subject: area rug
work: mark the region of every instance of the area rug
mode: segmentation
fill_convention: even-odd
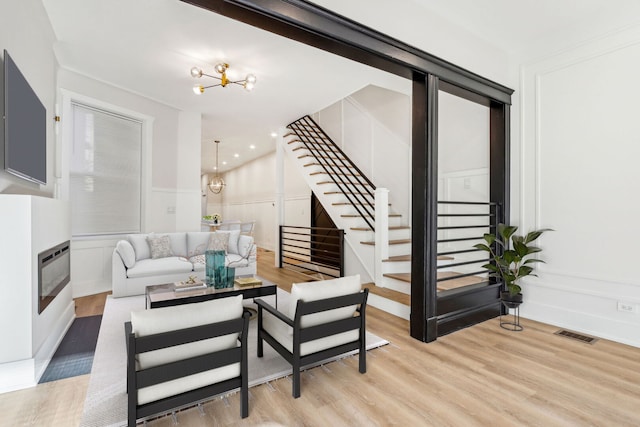
[[[94,355],[101,323],[102,315],[97,316],[79,317],[74,320],[61,342],[53,356],[39,382],[42,383],[58,380],[75,376],[88,374],[91,372]]]
[[[125,426],[127,421],[126,366],[126,354],[124,328],[124,323],[130,320],[130,313],[134,310],[143,310],[145,306],[144,296],[138,296],[122,298],[113,298],[109,296],[106,303],[96,349],[82,417],[81,427]],[[256,356],[256,320],[251,320],[248,337],[249,373],[249,387],[291,375],[291,366],[274,350],[268,345],[264,345],[264,355],[261,359]],[[367,332],[366,341],[368,350],[387,344],[386,340]],[[278,289],[277,300],[279,307],[286,306],[289,296],[287,292]],[[263,298],[268,302],[275,305],[275,296]],[[255,307],[255,305],[247,301],[246,305]],[[332,361],[328,360],[317,363],[317,365]]]

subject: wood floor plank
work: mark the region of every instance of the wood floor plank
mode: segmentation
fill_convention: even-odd
[[[302,395],[298,400],[291,397],[291,378],[284,378],[250,389],[250,416],[244,420],[239,417],[239,394],[235,393],[203,404],[204,415],[196,407],[177,412],[179,426],[356,426],[531,426],[550,427],[581,426],[639,426],[640,419],[640,349],[601,339],[592,346],[553,334],[560,328],[522,318],[523,332],[510,332],[499,327],[499,319],[493,319],[442,337],[428,345],[409,337],[409,322],[372,307],[367,307],[367,329],[390,341],[389,345],[367,352],[367,374],[358,373],[358,357],[349,357],[302,373]],[[35,425],[62,426],[77,426],[80,420],[89,375],[39,385],[33,388],[0,395],[0,425],[15,426]],[[294,283],[308,281],[308,276],[274,267],[274,252],[259,250],[258,255],[258,273],[288,291]],[[97,314],[107,294],[75,301],[79,309],[88,315]],[[147,422],[149,427],[174,425],[170,415]]]

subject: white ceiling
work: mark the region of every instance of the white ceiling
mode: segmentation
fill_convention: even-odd
[[[275,144],[270,133],[306,114],[312,114],[370,83],[404,92],[411,90],[409,82],[400,78],[235,21],[176,0],[43,0],[58,41],[54,47],[60,66],[132,91],[181,110],[202,112],[203,116],[202,142],[202,172],[212,171],[215,164],[215,140],[220,140],[220,168],[222,172],[274,150]],[[200,80],[190,77],[190,68],[197,65],[210,74],[216,74],[212,66],[223,61],[230,64],[229,77],[243,78],[248,72],[257,75],[257,85],[251,93],[236,85],[209,89],[199,96],[192,93],[194,83],[216,82],[204,77]]]
[[[224,171],[272,151],[275,144],[269,133],[305,114],[310,114],[371,83],[409,94],[411,85],[405,80],[223,17],[176,0],[42,0],[58,40],[54,48],[59,62],[62,67],[102,80],[181,110],[201,112],[203,116],[202,143],[202,171],[213,171],[215,146],[211,141],[220,139],[220,170]],[[393,8],[406,6],[452,23],[501,50],[513,54],[547,40],[557,48],[559,37],[567,39],[569,33],[585,38],[590,32],[610,30],[639,20],[640,0],[395,0]],[[238,86],[211,89],[200,96],[193,95],[192,87],[196,82],[188,73],[194,64],[213,74],[213,65],[222,61],[230,63],[230,72],[239,78],[253,72],[258,79],[255,91],[248,93]],[[371,6],[390,7],[388,2],[365,0],[315,0],[319,4],[358,20],[358,11],[372,12]]]

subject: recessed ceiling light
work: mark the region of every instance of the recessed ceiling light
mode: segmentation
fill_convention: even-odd
[[[235,153],[234,156],[234,158],[239,158],[239,154],[237,153]]]
[[[224,166],[225,165],[228,163],[225,161],[222,162]]]
[[[270,136],[275,138],[276,137],[278,136],[277,132],[271,132]]]
[[[257,147],[256,146],[252,144],[252,145],[249,146],[250,149],[253,150]]]

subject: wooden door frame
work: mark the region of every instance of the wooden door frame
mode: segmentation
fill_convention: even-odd
[[[242,22],[406,78],[413,81],[412,124],[412,268],[410,333],[412,337],[427,342],[435,340],[439,334],[438,326],[440,322],[435,279],[437,220],[437,89],[451,91],[470,100],[491,103],[491,170],[499,166],[502,170],[491,174],[491,178],[500,180],[491,183],[491,195],[498,191],[497,199],[505,203],[501,220],[508,223],[509,166],[509,107],[513,90],[333,12],[302,0],[181,0]]]

